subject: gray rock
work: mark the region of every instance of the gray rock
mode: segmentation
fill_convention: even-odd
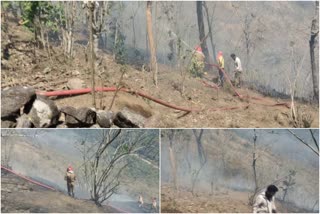
[[[19,116],[20,114],[20,109],[26,107],[24,110],[25,112],[29,110],[32,104],[32,103],[36,98],[35,90],[31,87],[27,87],[17,86],[18,87],[13,87],[8,89],[1,92],[1,118],[15,118]]]
[[[66,124],[62,123],[58,125],[57,124],[56,128],[68,128],[68,126]]]
[[[45,128],[54,126],[58,124],[59,116],[60,118],[60,113],[57,107],[53,101],[46,97],[42,96],[37,96],[37,98],[33,103],[32,107],[28,115],[31,121],[36,128]]]
[[[146,118],[139,114],[125,107],[119,112],[117,114],[113,122],[114,122],[115,125],[121,128],[142,128],[145,126]]]
[[[93,125],[89,127],[95,129],[98,128],[102,128],[97,124],[93,124],[95,125]]]
[[[43,71],[44,74],[48,74],[51,70],[51,68],[50,67],[46,67]]]
[[[98,123],[100,127],[105,128],[110,128],[112,126],[114,117],[114,113],[112,111],[108,111],[98,110],[97,113],[97,123]]]
[[[64,113],[65,115],[65,123],[66,123],[68,127],[89,127],[94,124],[96,123],[96,112],[93,110],[89,108],[85,107],[77,109],[69,106],[65,107],[63,107],[60,111]]]
[[[32,128],[33,126],[33,125],[29,117],[27,116],[29,115],[24,114],[22,115],[17,119],[17,123],[16,128]]]
[[[71,78],[73,79],[69,79],[67,83],[67,88],[71,90],[73,89],[77,89],[86,88],[86,84],[85,83],[82,79],[76,78]]]
[[[80,72],[78,70],[74,70],[73,72],[72,70],[72,75],[76,76],[80,75]]]
[[[79,123],[76,118],[76,110],[77,112],[76,108],[69,106],[65,106],[60,109],[60,112],[64,113],[64,116],[61,116],[61,119],[62,117],[64,122],[69,124],[70,125],[76,124],[75,125]]]
[[[1,128],[15,128],[16,126],[16,122],[9,120],[1,120]]]

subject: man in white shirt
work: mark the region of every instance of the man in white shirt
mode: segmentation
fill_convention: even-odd
[[[234,79],[235,83],[235,86],[239,88],[241,87],[242,71],[243,71],[242,68],[241,62],[239,58],[240,57],[238,57],[233,53],[232,55],[231,53],[231,58],[233,59],[235,63],[234,66],[235,64],[235,68],[236,70],[234,71],[235,73],[234,77],[235,81]]]
[[[275,195],[277,191],[278,193],[278,188],[274,185],[269,185],[266,190],[263,191],[255,197],[253,207],[253,213],[276,213],[275,200]]]

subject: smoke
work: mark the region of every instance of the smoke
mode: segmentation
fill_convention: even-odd
[[[82,182],[80,168],[83,163],[82,156],[78,149],[81,142],[85,140],[89,143],[93,143],[97,141],[97,137],[102,130],[91,130],[69,129],[37,131],[29,129],[28,131],[22,130],[18,130],[11,136],[6,137],[6,143],[13,145],[10,164],[15,171],[51,186],[67,194],[66,182],[64,179],[67,167],[71,164],[77,177],[75,184],[75,197],[83,199],[90,199],[90,194]],[[148,153],[144,153],[140,152],[141,157],[133,157],[130,159],[131,163],[129,167],[125,172],[128,177],[122,181],[121,187],[119,193],[111,196],[110,201],[120,200],[125,201],[133,201],[133,191],[141,192],[150,187],[149,193],[153,193],[155,189],[158,189],[158,180],[154,180],[153,176],[147,174],[152,172],[158,175],[155,169],[149,166],[150,161],[157,163],[159,159],[159,151],[157,156],[153,156],[159,149],[158,142],[151,142],[155,144],[148,148]],[[139,177],[139,182],[134,186],[127,182],[128,178],[132,180],[131,176]],[[145,130],[148,132],[158,140],[158,131],[150,130]],[[134,134],[134,130],[126,130],[125,132],[129,132]],[[146,161],[140,161],[141,158]],[[144,169],[144,171],[139,169]]]
[[[318,156],[308,150],[308,148],[295,141],[287,130],[257,130],[257,153],[258,157],[256,164],[258,183],[258,187],[264,187],[276,180],[289,174],[290,170],[296,170],[295,180],[295,184],[292,188],[288,190],[286,201],[294,203],[298,207],[312,211],[314,204],[318,200],[319,176],[319,167]],[[253,130],[244,130],[205,130],[202,141],[207,157],[207,162],[199,174],[195,187],[196,193],[208,193],[226,190],[240,191],[252,193],[255,187],[253,177],[252,160],[253,142],[252,144]],[[195,139],[192,134],[192,130],[178,130],[174,142],[174,149],[177,167],[178,187],[191,190],[194,173],[199,167],[199,161],[197,148]],[[162,183],[172,183],[172,179],[168,149],[169,144],[165,129],[163,132],[161,154],[161,177]],[[280,189],[277,198],[281,200],[284,193],[282,189],[283,183],[281,182],[276,184]],[[309,130],[299,130],[298,133],[306,139],[308,139]],[[318,204],[315,209],[317,210]]]

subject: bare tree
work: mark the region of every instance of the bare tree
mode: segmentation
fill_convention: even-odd
[[[174,150],[173,146],[175,134],[176,130],[172,129],[170,130],[168,130],[169,146],[169,153],[171,168],[171,172],[173,181],[174,189],[177,190],[177,172],[175,156],[173,149]]]
[[[295,126],[299,126],[299,120],[296,109],[295,104],[295,98],[297,87],[297,80],[299,79],[300,73],[301,72],[305,57],[307,52],[305,52],[300,62],[299,62],[295,59],[297,58],[295,53],[294,44],[295,46],[294,42],[290,42],[291,50],[290,49],[291,55],[291,69],[287,71],[286,72],[286,76],[290,91],[291,103],[290,115],[292,120],[295,125]]]
[[[257,173],[256,172],[256,163],[258,156],[257,157],[256,147],[256,143],[257,139],[256,130],[254,129],[253,141],[253,145],[252,162],[253,173],[255,185],[254,194],[256,194],[258,189]]]
[[[194,191],[196,183],[198,179],[199,175],[201,171],[205,165],[207,161],[206,155],[204,151],[204,149],[202,143],[202,139],[204,130],[202,129],[201,128],[199,134],[198,134],[196,129],[193,129],[193,132],[196,139],[196,142],[198,150],[199,164],[199,168],[196,169],[192,171],[192,186],[191,190],[193,195],[194,195]]]
[[[90,36],[89,40],[90,46],[90,65],[91,73],[92,91],[92,104],[96,109],[96,101],[95,84],[95,54],[96,52],[94,50],[94,29],[93,24],[94,26],[93,19],[93,15],[95,8],[95,3],[93,2],[88,2],[87,7],[88,7],[89,15],[89,28]]]
[[[196,140],[198,150],[198,154],[200,165],[204,164],[206,161],[206,155],[204,151],[203,145],[202,144],[202,138],[204,130],[202,129],[199,130],[199,134],[196,129],[192,129]]]
[[[283,200],[284,202],[287,195],[289,190],[292,189],[295,184],[296,184],[294,176],[295,176],[296,172],[295,170],[290,170],[290,174],[288,175],[288,179],[283,181],[284,188],[283,189],[284,193],[282,198],[282,202]]]
[[[289,129],[288,128],[288,132],[292,134],[292,136],[294,136],[298,141],[306,146],[313,152],[317,155],[319,156],[319,139],[316,139],[314,135],[315,135],[315,134],[312,129],[310,129],[310,133],[314,146],[315,144],[315,149],[312,145],[311,147],[311,143],[308,143],[301,137],[293,131]]]
[[[158,68],[156,55],[156,51],[153,34],[152,25],[152,3],[151,1],[147,1],[146,13],[147,25],[147,31],[149,44],[150,50],[150,55],[151,57],[150,62],[150,66],[151,70],[153,73],[153,81],[156,86],[157,86],[158,82],[157,78]]]
[[[317,59],[316,61],[314,50],[317,45],[318,41],[317,40],[319,32],[319,1],[315,1],[315,15],[312,21],[311,28],[311,34],[309,42],[310,51],[311,67],[313,83],[314,99],[318,100],[319,102],[319,72],[318,67],[316,64]]]
[[[215,62],[216,60],[216,51],[215,44],[213,38],[212,27],[214,11],[215,11],[215,7],[216,5],[212,2],[214,5],[214,9],[213,7],[212,12],[210,15],[209,10],[209,9],[205,0],[203,3],[203,5],[205,9],[207,21],[208,28],[210,40],[212,48],[213,54],[213,58]],[[210,57],[209,62],[211,59]]]
[[[74,33],[74,25],[76,10],[76,2],[74,1],[70,1],[72,2],[65,2],[63,3],[64,9],[65,25],[60,29],[62,30],[63,40],[62,44],[63,44],[64,53],[68,58],[72,58],[72,54],[74,41],[73,31]]]
[[[199,32],[199,41],[201,41],[206,37],[205,32],[204,22],[203,17],[203,12],[202,8],[203,4],[203,1],[197,1],[196,4],[197,12],[197,16]],[[206,41],[202,41],[204,42],[201,42],[201,47],[204,54],[206,58],[206,62],[209,62],[209,54],[207,46]]]
[[[122,131],[121,129],[110,129],[106,130],[99,130],[96,142],[82,141],[79,148],[83,159],[83,164],[80,166],[84,184],[90,192],[91,198],[97,205],[100,205],[114,194],[118,189],[121,184],[121,177],[122,173],[128,166],[130,162],[129,156],[137,156],[145,148],[155,141],[157,137],[149,131],[141,130],[140,131],[134,130],[126,130]]]

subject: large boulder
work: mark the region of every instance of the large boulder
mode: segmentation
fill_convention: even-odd
[[[24,114],[22,115],[17,119],[17,123],[16,128],[32,128],[33,126],[33,125],[28,115]]]
[[[121,111],[117,113],[115,118],[113,122],[114,122],[115,125],[121,128],[141,128],[145,127],[146,118],[139,114],[125,107]]]
[[[36,100],[34,101],[31,109],[28,115],[28,116],[30,120],[36,128],[44,128],[56,126],[58,124],[59,116],[60,118],[60,113],[57,107],[53,101],[46,97],[38,95]]]
[[[97,113],[97,121],[96,121],[99,126],[103,128],[110,128],[112,126],[114,117],[114,113],[112,111],[108,111],[98,110]]]
[[[65,122],[68,127],[89,127],[96,123],[96,112],[92,109],[85,107],[84,107],[77,109],[73,107],[67,106],[68,107],[64,107],[59,110],[65,114]]]
[[[67,88],[71,90],[73,89],[77,89],[86,88],[86,84],[85,83],[82,79],[76,78],[71,78],[73,79],[69,79],[67,83]]]
[[[26,107],[25,111],[28,111],[33,102],[36,98],[35,90],[33,88],[29,87],[17,86],[18,87],[13,87],[6,90],[1,91],[1,119],[10,118],[15,118],[19,116],[20,114],[20,109]]]

